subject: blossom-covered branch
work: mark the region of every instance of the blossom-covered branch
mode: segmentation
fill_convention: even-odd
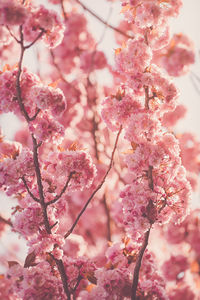
[[[73,232],[76,226],[79,221],[79,220],[83,214],[93,198],[99,190],[100,190],[104,183],[112,167],[115,151],[116,151],[119,138],[122,128],[121,126],[120,128],[117,135],[114,146],[111,156],[109,165],[107,170],[101,182],[100,183],[93,192],[87,201],[84,206],[81,210],[73,224],[66,234],[63,236],[66,238]]]
[[[128,38],[133,38],[133,37],[126,33],[122,31],[118,28],[108,23],[100,17],[98,15],[85,5],[79,0],[75,0],[81,7],[82,5],[82,8],[88,12],[99,21],[108,27],[122,35]]]

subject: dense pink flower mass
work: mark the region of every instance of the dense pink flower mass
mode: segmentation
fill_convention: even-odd
[[[121,0],[121,13],[123,20],[118,24],[111,24],[88,7],[86,1],[72,0],[48,0],[45,6],[29,0],[1,0],[0,5],[0,56],[3,66],[0,73],[0,114],[14,114],[22,128],[13,131],[13,139],[8,140],[0,128],[0,187],[2,199],[11,210],[4,208],[0,214],[0,237],[5,239],[0,254],[0,300],[94,300],[178,300],[198,300],[200,292],[200,209],[192,209],[192,191],[198,190],[198,177],[200,170],[200,141],[191,133],[179,133],[174,126],[186,114],[187,108],[179,102],[179,92],[172,78],[187,74],[195,59],[193,43],[183,33],[170,36],[169,19],[178,16],[182,0]],[[101,43],[107,33],[107,29],[114,31],[117,45],[108,50],[111,54],[115,48],[115,66],[111,66]],[[103,33],[97,42],[91,33],[87,18],[87,12],[103,24]],[[116,6],[119,0],[107,0],[104,4]],[[32,50],[33,66],[26,55]],[[16,246],[13,236],[21,238]],[[55,10],[48,9],[55,6]]]
[[[24,6],[17,0],[12,0],[6,1],[8,0],[2,0],[0,4],[0,24],[8,26],[13,25],[20,25],[24,23],[28,15],[28,12]]]

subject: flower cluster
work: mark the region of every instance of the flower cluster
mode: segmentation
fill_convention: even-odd
[[[116,49],[116,67],[119,74],[127,79],[127,83],[123,85],[123,92],[107,98],[103,103],[102,116],[108,127],[114,130],[119,129],[120,124],[125,130],[125,139],[129,141],[132,149],[125,153],[125,159],[129,172],[133,173],[134,177],[133,181],[127,185],[121,193],[125,227],[131,235],[134,240],[138,239],[157,221],[161,223],[169,222],[170,219],[176,222],[182,220],[187,213],[188,201],[190,198],[191,187],[186,178],[186,172],[181,163],[180,152],[178,141],[173,134],[169,133],[162,123],[163,116],[166,112],[175,110],[178,92],[171,79],[166,76],[157,65],[153,64],[153,48],[149,41],[148,30],[155,27],[160,26],[166,27],[166,18],[177,13],[180,3],[173,7],[171,2],[166,5],[153,1],[123,1],[123,11],[132,23],[140,30],[135,39],[129,39],[122,48]],[[146,34],[142,35],[144,29],[146,30]]]
[[[187,73],[190,65],[194,63],[194,48],[192,43],[187,36],[186,36],[182,34],[175,34],[172,38],[169,44],[165,47],[159,50],[154,52],[154,59],[155,63],[163,67],[167,72],[170,76],[174,76],[177,77],[183,75]]]
[[[26,21],[23,26],[25,40],[32,42],[33,41],[38,37],[41,32],[43,33],[44,31],[44,41],[47,46],[51,48],[55,48],[57,46],[62,42],[64,29],[62,22],[56,12],[48,10],[43,6],[38,7],[31,7],[31,13],[26,20]]]
[[[52,116],[57,117],[61,115],[66,108],[66,101],[62,91],[60,89],[49,86],[51,85],[46,85],[42,84],[38,76],[32,73],[25,69],[24,68],[21,75],[20,86],[20,92],[24,107],[27,113],[30,117],[34,116],[38,110],[43,110],[39,118],[45,120],[46,125],[40,125],[44,129],[40,132],[48,131],[48,127],[52,128],[50,133],[44,133],[40,136],[50,135],[53,131],[62,132],[62,126],[59,124],[57,125],[56,121],[52,119]],[[17,89],[16,84],[18,73],[18,69],[11,69],[4,72],[0,74],[0,88],[1,94],[0,98],[1,102],[0,108],[1,112],[13,112],[19,116],[21,116],[20,108],[18,102],[19,90],[18,92],[19,86]],[[34,127],[33,123],[31,127]]]
[[[19,62],[12,67],[9,61],[0,73],[0,113],[13,112],[23,123],[23,128],[15,134],[16,143],[5,140],[0,130],[0,189],[16,200],[12,214],[6,219],[0,213],[0,236],[7,227],[15,234],[19,234],[27,247],[25,260],[15,253],[16,247],[9,248],[6,255],[0,255],[0,265],[8,269],[5,276],[0,274],[0,298],[12,300],[17,299],[72,299],[90,300],[153,299],[157,300],[194,299],[196,295],[188,285],[193,280],[194,284],[199,284],[200,256],[199,209],[188,215],[191,187],[195,189],[200,168],[199,158],[200,144],[194,136],[189,134],[177,135],[172,127],[185,113],[186,109],[177,103],[179,93],[169,75],[178,76],[185,74],[194,59],[193,45],[185,35],[174,35],[170,41],[168,20],[177,15],[181,6],[181,0],[122,0],[122,13],[127,21],[122,21],[117,29],[97,16],[98,20],[115,30],[119,48],[115,50],[115,69],[109,65],[105,55],[88,30],[87,20],[81,10],[87,11],[95,17],[95,13],[80,1],[48,0],[53,4],[58,4],[57,11],[62,11],[63,23],[57,13],[41,5],[37,6],[28,0],[2,0],[0,4],[0,55],[3,61],[12,52],[19,54]],[[34,44],[40,64],[35,75],[24,68],[24,56]],[[160,234],[170,243],[178,246],[173,254],[160,251],[166,248],[164,243],[158,247],[155,240]],[[100,85],[96,78],[107,72],[113,78],[108,86]],[[48,69],[42,70],[43,62],[48,63]],[[42,39],[47,47],[36,44]],[[161,258],[157,267],[156,261],[157,257]],[[114,142],[112,137],[118,132]]]
[[[32,152],[27,148],[22,148],[21,152],[17,152],[12,155],[11,157],[7,157],[5,154],[1,159],[0,164],[0,186],[2,189],[2,186],[9,196],[10,195],[14,194],[20,191],[24,191],[23,183],[19,180],[20,178],[26,174],[27,177],[31,177],[34,176],[34,168]]]
[[[13,0],[5,1],[7,0],[2,0],[0,4],[0,24],[3,25],[8,26],[19,25],[23,24],[26,20],[28,16],[28,12],[22,4],[17,0]]]
[[[54,273],[50,264],[46,261],[38,263],[36,266],[32,266],[28,268],[24,268],[17,264],[17,265],[12,266],[8,272],[9,277],[13,278],[13,274],[16,279],[13,283],[13,290],[20,298],[28,300],[29,299],[36,299],[40,300],[45,299],[58,299],[62,296],[62,299],[67,299],[64,293],[63,289],[62,284],[55,273]]]
[[[91,185],[94,178],[96,174],[96,169],[89,154],[82,150],[65,150],[67,151],[55,152],[50,153],[45,163],[44,167],[46,171],[54,177],[56,181],[58,176],[60,181],[66,180],[71,174],[71,179],[69,189],[72,191],[77,190],[82,190],[83,188],[87,188]],[[56,177],[53,175],[56,174]]]

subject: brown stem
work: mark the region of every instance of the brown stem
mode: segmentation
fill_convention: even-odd
[[[114,147],[112,153],[109,166],[108,167],[107,171],[103,178],[101,182],[93,192],[80,212],[75,221],[71,227],[65,235],[64,237],[66,238],[72,233],[78,222],[80,218],[85,211],[91,201],[97,192],[100,190],[104,183],[106,179],[106,178],[110,171],[112,167],[114,156],[117,146],[120,134],[122,130],[122,126],[121,126],[117,135]]]
[[[35,120],[38,115],[40,111],[40,109],[37,109],[36,113],[31,117],[29,117],[30,122]]]
[[[133,37],[117,28],[110,24],[99,16],[89,8],[82,3],[81,1],[77,0],[75,0],[80,6],[94,17],[99,21],[111,29],[126,37],[126,38],[130,38],[132,39]]]
[[[41,28],[41,30],[37,37],[29,44],[23,47],[25,48],[23,49],[27,49],[34,45],[40,38],[41,36],[42,38],[42,36],[45,31],[45,30]]]
[[[67,20],[67,15],[65,11],[64,4],[63,0],[60,0],[61,7],[63,14],[65,20]]]
[[[40,202],[40,200],[32,194],[32,193],[29,188],[25,178],[23,175],[22,178],[21,178],[28,193],[34,201],[39,202]]]
[[[98,130],[98,124],[95,119],[95,116],[93,116],[92,123],[93,127],[92,129],[92,133],[94,144],[95,156],[98,162],[99,158],[99,155],[97,146],[98,146],[97,140],[96,137],[96,133]]]
[[[44,197],[44,194],[42,180],[40,168],[38,156],[38,145],[36,139],[32,133],[33,151],[33,155],[35,170],[37,181],[38,189],[40,200],[40,204],[42,209],[44,221],[45,228],[48,234],[52,233],[51,232],[51,229],[48,218],[47,212],[47,208]]]
[[[66,183],[61,191],[59,195],[58,195],[52,200],[46,203],[47,206],[52,204],[58,201],[65,192],[73,175],[75,172],[71,172],[69,176],[68,177],[68,181],[67,179]]]
[[[13,37],[17,43],[20,43],[20,40],[17,39],[8,26],[6,26],[6,27],[9,32],[12,38]]]
[[[37,143],[37,141],[33,134],[32,133],[33,153],[33,157],[35,169],[36,176],[39,195],[39,200],[42,210],[45,228],[47,233],[51,235],[51,228],[53,228],[56,224],[56,223],[51,226],[50,226],[47,213],[47,206],[45,202],[44,196],[44,192],[43,188],[42,179],[39,162],[38,153],[38,149],[42,144],[42,142]],[[24,106],[23,101],[21,94],[20,78],[22,70],[22,63],[25,50],[31,47],[40,37],[43,33],[42,31],[34,41],[28,45],[29,46],[24,47],[24,43],[22,25],[20,27],[20,40],[21,50],[19,62],[18,67],[18,71],[16,81],[17,97],[18,101],[21,111],[25,118],[28,124],[31,121],[36,118],[40,110],[38,109],[35,115],[31,118],[29,116]],[[56,264],[61,277],[62,282],[65,293],[67,295],[67,299],[70,300],[70,293],[68,287],[67,278],[62,260],[58,260],[52,255],[51,255],[54,260]],[[32,199],[38,200],[31,192],[28,187],[24,177],[24,180],[22,179],[24,183],[27,190],[32,197],[35,197]],[[11,226],[11,222],[10,225],[8,220],[7,224]],[[2,220],[4,220],[3,217]],[[63,194],[59,195],[60,196]]]
[[[111,241],[111,224],[110,211],[107,203],[105,194],[104,194],[102,203],[103,203],[107,219],[107,240],[110,241]]]
[[[152,175],[153,170],[153,166],[150,166],[149,164],[148,175],[149,188],[152,190],[154,189],[153,174]]]
[[[71,298],[71,294],[68,287],[68,278],[65,271],[64,265],[62,260],[59,260],[54,257],[51,253],[48,254],[52,257],[56,264],[61,277],[62,282],[65,293],[67,295],[67,299],[70,300]]]
[[[44,222],[47,233],[51,234],[51,230],[50,225],[48,219],[46,207],[44,199],[44,196],[42,182],[38,157],[38,148],[41,144],[37,144],[37,142],[33,134],[32,135],[33,149],[33,153],[34,163],[37,180],[38,190],[39,190],[40,202],[43,214]],[[25,118],[28,124],[32,119],[29,116],[24,106],[21,94],[20,78],[22,70],[22,63],[24,55],[25,50],[35,43],[38,38],[33,41],[28,47],[24,47],[24,43],[22,25],[20,27],[20,38],[21,52],[18,67],[18,71],[16,81],[17,98],[21,111]],[[34,117],[37,116],[38,112],[37,111]]]
[[[81,275],[79,275],[76,283],[73,289],[73,292],[75,293],[75,292],[78,287],[80,283],[83,278]],[[75,294],[74,294],[74,295],[75,295]]]
[[[149,87],[148,86],[144,86],[145,96],[145,107],[148,111],[149,109],[149,99],[150,101],[149,92]]]
[[[139,278],[139,274],[142,260],[145,250],[147,247],[150,233],[151,227],[150,227],[148,231],[145,234],[142,246],[139,252],[137,257],[135,266],[134,271],[132,287],[131,296],[131,300],[136,300],[136,295],[138,283]]]
[[[20,26],[20,40],[21,50],[20,57],[18,65],[18,71],[16,79],[16,88],[18,103],[20,107],[20,109],[25,118],[28,123],[30,122],[30,119],[28,114],[23,103],[21,92],[20,82],[20,78],[22,70],[22,63],[24,55],[25,49],[23,43],[23,35],[22,26]]]
[[[72,84],[65,79],[59,66],[56,62],[55,57],[53,50],[50,50],[50,54],[53,61],[53,64],[54,66],[57,70],[61,79],[69,86],[73,88],[74,90],[75,91],[79,93],[79,90],[74,87],[73,84]]]
[[[6,219],[1,216],[0,217],[0,222],[4,223],[12,227],[13,226],[11,221]]]

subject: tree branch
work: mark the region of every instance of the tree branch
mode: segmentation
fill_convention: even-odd
[[[97,19],[99,21],[111,29],[126,37],[126,38],[130,38],[132,39],[133,37],[117,28],[112,25],[108,23],[94,12],[89,8],[82,3],[81,1],[77,0],[75,0],[79,5],[91,15]]]
[[[149,87],[148,86],[144,86],[145,96],[145,107],[148,111],[149,109],[149,99],[150,101],[149,92]]]
[[[148,179],[149,187],[152,191],[154,189],[153,174],[152,175],[153,170],[153,166],[150,166],[149,164],[148,175]]]
[[[51,233],[51,229],[48,218],[47,211],[47,207],[44,198],[44,194],[42,180],[39,163],[38,154],[38,145],[36,139],[32,133],[33,151],[33,155],[35,170],[37,180],[38,190],[40,198],[40,204],[42,209],[44,221],[44,223],[47,233],[49,234]]]
[[[72,85],[74,84],[72,84],[65,79],[59,66],[56,62],[55,60],[55,56],[52,49],[50,49],[50,54],[52,58],[54,67],[56,68],[58,72],[60,77],[63,81],[64,82],[68,85],[74,89],[74,91],[79,93],[79,90]]]
[[[67,20],[67,15],[65,11],[64,4],[63,0],[60,0],[62,12],[65,20]]]
[[[110,241],[111,241],[111,228],[110,223],[111,221],[109,208],[107,204],[106,197],[104,193],[102,204],[103,203],[107,219],[107,223],[106,221],[107,227],[107,240]]]
[[[23,43],[24,40],[23,37],[22,25],[21,24],[19,31],[20,29],[20,40],[21,50],[19,62],[18,67],[18,71],[16,79],[16,88],[18,103],[20,107],[20,109],[25,118],[28,123],[30,122],[30,119],[28,114],[23,103],[22,97],[21,95],[20,78],[22,70],[22,63],[24,55],[25,49]]]
[[[4,223],[12,227],[13,226],[11,221],[6,219],[1,216],[0,217],[0,222]]]
[[[150,227],[148,231],[145,234],[142,246],[139,252],[137,257],[134,271],[132,287],[131,298],[131,300],[136,300],[137,297],[136,296],[137,289],[139,277],[139,275],[142,259],[145,251],[147,247],[150,233],[151,227]]]
[[[67,188],[72,177],[75,172],[71,172],[69,176],[68,175],[68,180],[67,180],[65,185],[61,191],[59,195],[58,195],[52,200],[46,203],[47,206],[52,204],[59,200],[61,197],[65,192]]]
[[[40,109],[38,108],[35,114],[33,115],[35,116],[29,117],[30,122],[31,121],[34,121],[38,115],[40,111]]]
[[[41,201],[38,199],[38,198],[33,195],[28,186],[26,180],[24,176],[21,177],[21,178],[23,182],[28,193],[34,201],[39,202]]]
[[[37,37],[29,44],[23,47],[25,48],[23,49],[27,49],[34,45],[40,38],[41,36],[42,38],[42,36],[45,31],[45,30],[41,28],[41,30]]]
[[[55,262],[56,264],[61,277],[62,282],[65,293],[67,295],[67,299],[70,300],[71,298],[70,294],[71,294],[68,287],[68,280],[65,270],[64,265],[62,260],[59,260],[54,257],[50,252],[49,254]]]
[[[118,133],[116,138],[114,147],[112,153],[109,166],[106,173],[103,178],[101,182],[93,192],[80,212],[75,221],[71,227],[68,231],[64,236],[66,238],[72,233],[78,222],[80,218],[85,211],[91,201],[97,192],[100,190],[104,183],[106,178],[110,171],[112,167],[114,156],[117,146],[120,134],[122,130],[122,126],[121,126]]]
[[[40,169],[38,157],[38,149],[41,144],[37,144],[36,138],[35,138],[33,134],[32,133],[33,151],[33,155],[35,170],[36,175],[39,194],[40,198],[39,201],[42,209],[44,221],[45,228],[47,232],[47,233],[51,234],[51,229],[48,218],[44,197],[42,181]],[[29,116],[24,106],[21,94],[20,78],[22,70],[22,64],[25,50],[29,48],[38,40],[39,36],[28,46],[24,47],[23,29],[22,24],[19,29],[20,31],[20,40],[21,50],[19,62],[18,67],[18,71],[16,81],[16,85],[18,104],[19,102],[20,109],[25,118],[28,124],[32,119]],[[36,117],[39,112],[40,111],[37,111],[34,117]]]
[[[17,43],[20,43],[20,39],[19,41],[11,31],[9,27],[10,26],[6,26],[6,27],[9,32],[12,38],[13,37]]]

